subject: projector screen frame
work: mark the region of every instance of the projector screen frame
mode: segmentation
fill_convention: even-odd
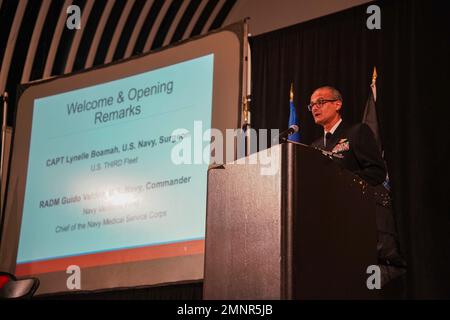
[[[124,66],[131,62],[149,57],[155,57],[171,50],[177,50],[184,46],[188,46],[194,42],[199,41],[225,33],[233,33],[238,41],[239,55],[239,60],[237,76],[237,95],[234,99],[236,108],[232,119],[227,119],[220,125],[216,117],[228,116],[223,112],[219,115],[213,111],[216,105],[216,95],[221,93],[216,82],[216,69],[220,59],[214,59],[213,106],[212,127],[223,131],[228,128],[237,128],[241,127],[242,111],[242,101],[245,96],[243,87],[245,79],[244,72],[244,61],[246,57],[247,30],[244,21],[230,26],[147,53],[111,63],[48,79],[41,80],[21,85],[17,96],[17,114],[15,118],[14,133],[11,154],[10,170],[8,174],[5,212],[3,216],[1,231],[0,255],[1,259],[0,268],[13,273],[16,268],[16,260],[24,199],[24,190],[18,193],[18,189],[25,188],[26,181],[31,133],[20,130],[26,120],[29,124],[30,132],[33,111],[23,109],[27,107],[33,109],[33,105],[29,105],[28,97],[32,102],[37,96],[44,97],[52,94],[49,92],[33,92],[56,81],[69,81],[74,78],[81,75],[81,80],[72,87],[70,91],[91,86],[96,84],[115,80],[109,76],[109,80],[84,83],[90,73],[105,69],[106,73],[114,67]],[[41,282],[41,287],[37,294],[44,294],[68,291],[61,284],[56,290],[45,285],[51,281],[66,281],[68,275],[63,271],[59,272],[39,275]],[[142,285],[137,278],[125,284],[113,281],[99,288],[99,283],[104,283],[109,279],[91,280],[93,285],[81,289],[90,291]],[[151,286],[190,281],[201,281],[203,274],[203,269],[201,275],[197,274],[193,276],[180,275],[180,279],[176,281],[153,281],[147,285]],[[119,78],[121,78],[148,71],[143,69],[138,72],[130,69]],[[174,63],[186,61],[200,55],[192,52],[188,56]],[[194,265],[200,261],[190,257],[182,262]],[[158,67],[152,66],[151,71],[163,67],[162,61]],[[161,270],[167,268],[176,262],[161,266]],[[84,278],[88,280],[91,275],[83,273]],[[115,274],[118,270],[109,270],[111,274]],[[22,147],[25,142],[28,147]],[[17,194],[22,194],[21,199]],[[10,239],[15,239],[12,244]],[[21,149],[26,151],[24,155]],[[200,262],[204,261],[202,256]]]

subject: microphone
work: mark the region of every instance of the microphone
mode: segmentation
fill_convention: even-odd
[[[280,142],[284,142],[287,141],[288,136],[294,134],[299,131],[299,126],[295,124],[294,124],[289,127],[289,128],[278,135],[278,138]],[[277,138],[276,136],[274,139]]]

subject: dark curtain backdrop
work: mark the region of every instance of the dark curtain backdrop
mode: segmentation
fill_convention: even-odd
[[[253,127],[286,129],[289,116],[289,84],[294,83],[295,103],[300,121],[302,142],[308,144],[322,133],[322,129],[314,124],[312,117],[306,107],[313,89],[323,85],[333,85],[341,91],[344,99],[343,118],[352,123],[361,122],[374,64],[378,72],[377,87],[378,91],[377,108],[383,145],[391,181],[395,213],[402,249],[409,263],[406,291],[406,298],[450,298],[450,136],[449,132],[450,54],[450,12],[442,1],[422,1],[399,0],[371,2],[381,7],[381,30],[368,30],[366,26],[368,4],[252,38],[252,115]]]

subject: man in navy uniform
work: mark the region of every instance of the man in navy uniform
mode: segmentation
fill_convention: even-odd
[[[362,123],[350,126],[344,122],[341,116],[343,101],[342,96],[338,90],[329,86],[317,88],[312,94],[308,108],[313,115],[315,123],[322,126],[324,130],[323,136],[313,142],[311,146],[331,153],[333,158],[338,164],[357,175],[373,187],[375,197],[377,204],[376,215],[378,234],[378,240],[377,247],[379,264],[382,271],[382,285],[404,273],[406,265],[398,250],[396,229],[391,209],[390,199],[387,191],[382,185],[386,177],[386,168],[372,131],[367,125]]]
[[[386,169],[374,136],[371,130],[367,125],[362,123],[352,126],[348,126],[343,120],[340,114],[343,102],[342,96],[337,89],[327,86],[316,89],[311,97],[309,108],[314,118],[315,123],[321,125],[324,129],[324,135],[320,138],[312,143],[312,146],[336,154],[335,160],[342,166],[356,174],[373,186],[381,184],[384,182],[386,175]]]

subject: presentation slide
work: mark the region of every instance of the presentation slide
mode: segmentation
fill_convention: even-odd
[[[172,158],[172,149],[184,139],[189,139],[196,121],[201,121],[203,130],[211,128],[214,58],[213,53],[193,59],[117,80],[34,100],[28,167],[16,267],[16,274],[37,274],[65,270],[64,258],[86,255],[85,266],[113,264],[183,254],[187,247],[195,251],[197,241],[204,240],[208,163],[185,165],[175,164]],[[184,128],[190,133],[173,135],[174,130]]]

